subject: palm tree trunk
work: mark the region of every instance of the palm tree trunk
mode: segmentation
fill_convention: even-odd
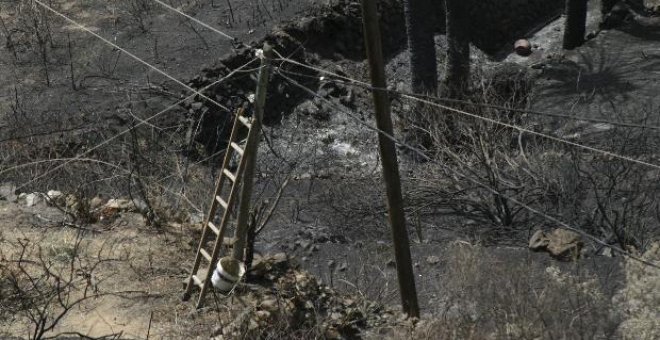
[[[446,0],[446,32],[448,47],[447,53],[446,68],[445,85],[448,91],[448,96],[455,98],[460,96],[468,89],[470,73],[470,51],[469,42],[470,42],[467,24],[467,8],[464,0]]]
[[[437,90],[437,66],[434,37],[434,27],[435,25],[433,13],[434,8],[432,0],[404,0],[404,9],[408,42],[410,53],[411,83],[411,88],[414,93],[430,94],[435,94]]]
[[[566,17],[563,42],[563,49],[571,50],[579,46],[583,43],[586,29],[587,3],[588,0],[566,0],[566,7],[565,11]]]

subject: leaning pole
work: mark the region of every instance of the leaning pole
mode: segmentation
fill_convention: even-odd
[[[377,0],[362,0],[363,25],[367,56],[369,60],[370,72],[376,119],[378,131],[379,149],[382,161],[383,175],[386,187],[389,222],[391,226],[394,246],[399,288],[404,312],[410,317],[419,317],[419,309],[410,251],[408,234],[405,223],[405,218],[397,156],[394,141],[389,99],[386,89],[386,82],[377,10],[376,4]]]

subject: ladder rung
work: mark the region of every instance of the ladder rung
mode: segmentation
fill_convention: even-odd
[[[201,288],[203,287],[203,283],[196,275],[192,275],[192,277],[194,284],[200,287]]]
[[[223,172],[231,181],[235,182],[236,180],[236,176],[229,171],[229,170],[225,168],[224,170],[223,168]]]
[[[212,259],[211,255],[206,252],[206,250],[202,249],[200,249],[200,252],[205,259],[209,262],[213,261],[212,260]]]
[[[242,116],[238,116],[239,121],[244,125],[249,128],[252,126],[248,118]]]
[[[244,151],[239,145],[234,142],[232,142],[231,141],[230,146],[242,156],[243,156],[244,152]]]
[[[226,203],[220,196],[216,196],[216,201],[225,209],[229,208],[228,207],[227,201]]]
[[[219,230],[212,222],[208,222],[208,227],[217,235],[219,235]]]

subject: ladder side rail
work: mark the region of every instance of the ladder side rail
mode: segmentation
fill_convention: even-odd
[[[209,224],[213,219],[216,213],[218,203],[215,198],[216,196],[221,194],[222,189],[224,182],[224,175],[222,171],[219,171],[220,175],[216,185],[209,210],[202,227],[202,235],[197,250],[193,267],[187,282],[183,298],[184,301],[189,299],[194,285],[193,275],[196,275],[200,267],[202,258],[201,251],[210,229]],[[234,141],[238,135],[239,123],[238,117],[243,116],[244,109],[240,108],[237,112],[230,136],[230,143]],[[233,153],[232,148],[228,146],[222,164],[222,169],[226,168],[230,161]],[[210,272],[207,272],[207,276],[210,276]]]
[[[225,210],[220,225],[218,226],[219,232],[211,255],[212,261],[209,267],[209,274],[207,274],[198,299],[197,308],[201,307],[205,295],[208,289],[211,279],[210,273],[213,268],[213,265],[217,262],[220,251],[223,245],[224,234],[227,228],[226,227],[229,221],[231,213],[231,208]],[[247,162],[248,157],[242,157],[237,170],[237,179],[232,185],[229,197],[227,201],[228,206],[232,207],[239,191],[241,174],[243,172]],[[250,129],[247,135],[253,134],[256,129]]]

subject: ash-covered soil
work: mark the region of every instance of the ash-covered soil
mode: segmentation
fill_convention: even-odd
[[[182,338],[192,328],[200,338],[234,333],[232,323],[247,309],[254,311],[246,320],[262,327],[275,319],[291,325],[291,311],[283,307],[278,313],[260,307],[277,279],[315,281],[311,291],[295,292],[283,299],[304,305],[324,294],[339,302],[321,308],[326,323],[319,336],[347,335],[355,321],[367,335],[397,337],[397,329],[406,328],[397,319],[378,321],[384,310],[396,310],[399,300],[379,162],[370,93],[362,88],[331,81],[320,73],[278,60],[269,88],[267,119],[260,148],[255,205],[264,214],[282,191],[278,207],[257,240],[257,252],[266,256],[282,252],[296,258],[296,272],[274,277],[266,286],[222,302],[236,308],[243,297],[249,301],[216,321],[210,312],[193,313],[191,303],[179,303],[180,282],[192,263],[198,230],[216,173],[213,168],[226,139],[228,114],[198,96],[151,122],[152,130],[112,145],[111,152],[91,155],[116,165],[110,173],[99,165],[98,176],[85,177],[94,170],[91,164],[57,172],[18,190],[22,192],[57,190],[74,192],[82,181],[86,196],[122,197],[135,194],[133,167],[128,176],[120,169],[136,162],[130,155],[134,144],[168,141],[142,163],[148,170],[140,175],[168,189],[149,193],[163,200],[163,216],[173,218],[164,230],[150,229],[136,213],[123,212],[110,224],[93,225],[85,237],[98,241],[117,238],[116,243],[149,251],[138,255],[139,267],[124,262],[113,275],[126,282],[125,270],[139,276],[135,289],[154,293],[136,298],[150,303],[122,303],[120,298],[98,306],[99,318],[116,317],[97,330],[98,318],[72,322],[99,335],[124,329],[131,337],[142,338],[153,321],[152,333]],[[517,305],[534,310],[550,308],[538,317],[556,326],[562,324],[560,291],[575,291],[574,301],[587,301],[601,312],[613,309],[612,299],[626,283],[622,258],[603,256],[602,248],[586,242],[583,260],[566,264],[527,250],[527,239],[534,229],[558,227],[529,218],[509,230],[498,230],[478,219],[455,215],[433,207],[435,186],[428,185],[424,177],[435,169],[431,164],[421,163],[401,148],[400,159],[418,291],[423,315],[468,323],[497,318],[477,307],[499,299],[529,298],[524,292],[546,296],[546,301]],[[33,160],[72,157],[101,141],[139,122],[183,97],[181,87],[53,16],[48,21],[53,33],[46,70],[37,52],[38,42],[19,40],[26,33],[16,32],[17,50],[2,49],[3,67],[2,99],[0,128],[3,157],[2,175],[18,187],[54,167],[41,164],[8,172],[6,168]],[[233,21],[226,3],[219,1],[191,2],[178,7],[242,41],[233,43],[153,3],[145,13],[103,2],[54,1],[55,7],[112,41],[195,88],[200,89],[252,59],[255,49],[268,40],[285,57],[362,81],[369,79],[360,34],[359,7],[356,1],[315,1],[232,2]],[[613,30],[597,31],[597,4],[591,4],[589,30],[598,33],[582,47],[571,53],[560,52],[562,18],[528,37],[535,47],[531,57],[497,56],[496,60],[473,47],[475,74],[487,74],[507,62],[534,79],[529,107],[540,111],[653,125],[657,124],[657,29],[639,29],[633,22]],[[34,236],[47,226],[68,240],[77,225],[51,208],[3,202],[2,236],[9,241],[20,235]],[[388,81],[393,90],[407,93],[409,73],[400,4],[385,2],[383,23]],[[525,115],[524,126],[607,150],[610,126]],[[248,72],[210,89],[214,99],[231,108],[240,106],[254,90],[255,74]],[[619,318],[593,313],[594,329],[580,329],[586,334],[615,337],[608,330]],[[415,104],[395,97],[392,102],[398,129]],[[539,335],[517,324],[503,330],[489,323],[492,334]],[[436,36],[440,76],[444,75],[445,36]],[[359,317],[346,312],[358,298],[363,299]],[[2,19],[9,23],[21,8],[3,9]],[[283,78],[288,76],[313,91],[309,94]],[[526,310],[504,310],[521,319]],[[76,91],[72,90],[70,57],[72,62]],[[596,294],[567,284],[595,288]],[[555,329],[540,336],[563,336]],[[176,182],[158,172],[171,172]],[[511,296],[499,291],[504,286]]]

